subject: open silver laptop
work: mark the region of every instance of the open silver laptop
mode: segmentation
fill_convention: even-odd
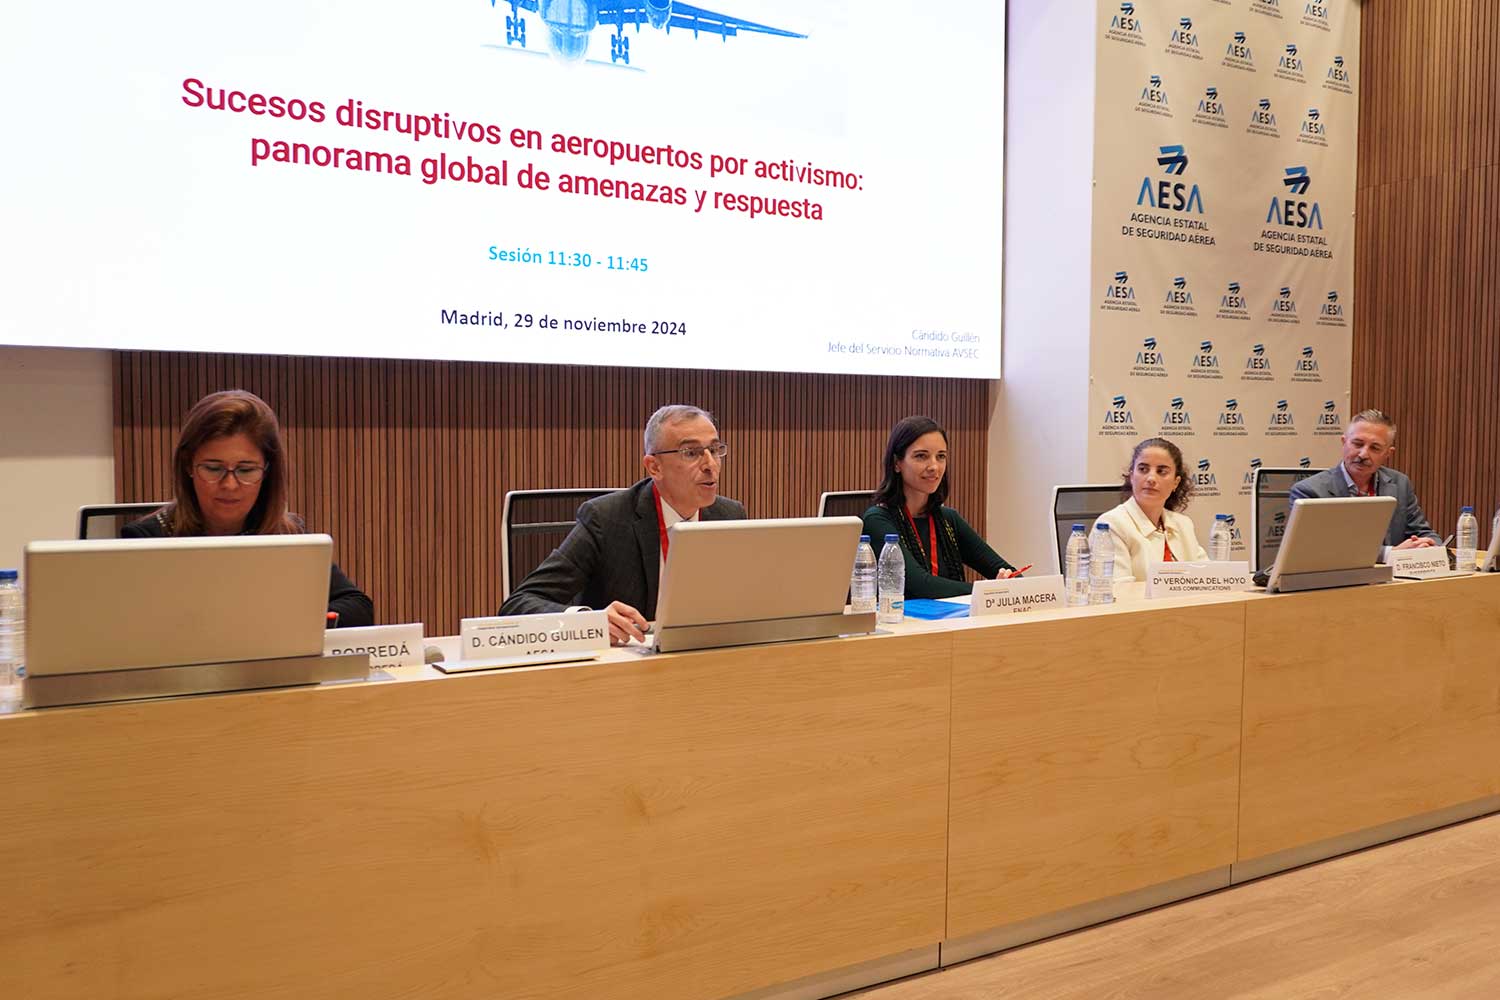
[[[1500,572],[1500,515],[1498,515],[1492,523],[1490,543],[1479,564],[1479,572]]]
[[[1288,591],[1358,585],[1392,580],[1390,566],[1378,565],[1381,546],[1397,504],[1393,496],[1345,498],[1304,499],[1294,502],[1285,534],[1269,576],[1267,590]]]
[[[669,552],[659,590],[655,627],[657,649],[666,650],[810,638],[869,631],[874,627],[870,616],[844,615],[844,605],[862,525],[857,517],[718,521],[676,524],[669,529]]]
[[[322,658],[332,546],[330,536],[312,534],[174,539],[41,541],[26,546],[28,704],[55,704],[326,680],[333,676],[290,677],[277,669],[295,660]],[[230,683],[227,664],[256,664],[243,683]],[[91,685],[115,694],[97,699],[76,694]],[[219,676],[210,681],[199,667],[214,665]]]

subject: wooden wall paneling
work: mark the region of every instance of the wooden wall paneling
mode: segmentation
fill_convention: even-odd
[[[454,632],[463,616],[493,613],[500,601],[500,523],[503,494],[512,489],[630,485],[640,477],[640,430],[651,410],[665,401],[691,401],[715,413],[732,451],[723,472],[722,493],[745,502],[754,517],[811,516],[824,489],[872,489],[890,424],[910,413],[928,413],[950,429],[953,473],[951,504],[983,532],[988,388],[983,381],[515,365],[456,362],[121,352],[114,362],[117,499],[124,501],[169,497],[171,449],[185,411],[205,393],[235,386],[258,393],[279,412],[291,460],[293,505],[312,529],[333,534],[337,561],[374,599],[381,622],[422,621],[432,635]]]
[[[1482,543],[1500,498],[1500,320],[1494,300],[1499,263],[1494,241],[1500,230],[1500,115],[1500,0],[1441,0],[1425,4],[1366,3],[1361,31],[1361,143],[1359,149],[1352,410],[1374,405],[1390,411],[1401,424],[1395,465],[1412,476],[1435,529],[1445,536],[1452,532],[1460,506],[1473,503],[1483,524]]]

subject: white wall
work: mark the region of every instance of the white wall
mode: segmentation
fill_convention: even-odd
[[[110,352],[0,346],[0,567],[21,568],[23,545],[34,539],[74,537],[77,509],[82,504],[114,501],[114,476]]]
[[[1048,525],[1053,484],[1087,482],[1091,221],[1095,84],[1096,4],[1047,0],[1009,0],[1008,16],[1005,258],[1003,381],[992,384],[987,487],[987,534],[993,548],[1018,566],[1034,562],[1038,572],[1052,572],[1056,542]]]

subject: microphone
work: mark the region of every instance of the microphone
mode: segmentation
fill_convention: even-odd
[[[431,664],[445,660],[445,655],[439,647],[432,645],[426,645],[424,648],[424,664]]]

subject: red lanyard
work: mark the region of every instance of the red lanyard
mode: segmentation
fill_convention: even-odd
[[[658,520],[660,547],[663,561],[667,559],[669,544],[661,497],[654,482],[652,486]]]
[[[1164,538],[1164,545],[1163,562],[1171,562],[1176,561],[1175,557],[1171,550],[1169,545]]]
[[[928,552],[930,557],[931,573],[935,576],[939,575],[937,551],[937,540],[934,515],[928,513],[929,525],[929,539]],[[917,529],[914,518],[907,504],[905,512],[916,536]],[[920,535],[916,537],[920,545]]]

